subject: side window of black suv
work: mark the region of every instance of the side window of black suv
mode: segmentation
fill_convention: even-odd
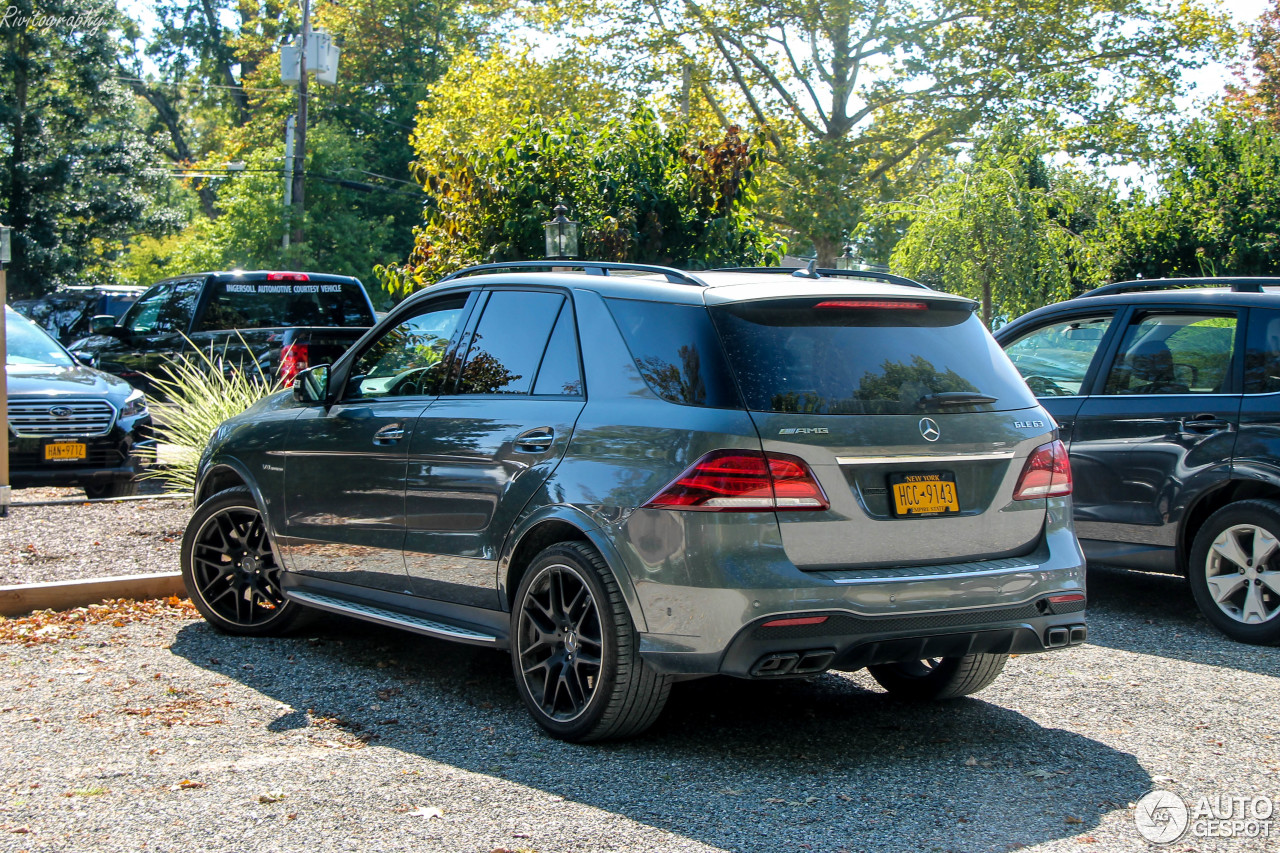
[[[1244,391],[1249,394],[1272,393],[1280,391],[1280,310],[1254,309],[1251,313],[1245,359]]]
[[[1230,369],[1236,332],[1236,316],[1201,313],[1161,313],[1137,314],[1125,331],[1124,339],[1109,372],[1104,393],[1110,395],[1163,394],[1215,394],[1230,390]]]

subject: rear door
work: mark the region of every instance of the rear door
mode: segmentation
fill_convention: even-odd
[[[1076,483],[1075,510],[1078,538],[1167,547],[1176,545],[1176,527],[1169,523],[1181,517],[1185,501],[1228,479],[1239,425],[1240,395],[1236,354],[1243,346],[1238,311],[1190,309],[1176,306],[1133,308],[1122,320],[1118,345],[1107,349],[1113,353],[1095,381],[1093,393],[1084,401],[1076,417],[1071,454]]]
[[[497,580],[497,559],[513,522],[562,457],[585,401],[576,324],[571,300],[559,290],[499,289],[486,293],[464,355],[461,349],[456,383],[418,417],[410,446],[407,484],[405,557],[414,592],[423,596],[472,606],[501,609]]]
[[[290,570],[321,579],[396,592],[410,592],[402,552],[405,535],[405,483],[410,445],[418,418],[436,396],[450,352],[475,297],[462,292],[436,298],[403,315],[367,345],[354,363],[339,401],[327,408],[318,405],[305,410],[293,421],[285,455],[285,523],[279,541]]]
[[[927,292],[908,292],[890,297],[799,297],[712,305],[712,314],[765,450],[799,456],[814,470],[832,505],[827,513],[777,513],[788,558],[806,570],[952,562],[1024,553],[1038,541],[1046,513],[1044,500],[1010,503],[1015,482],[1031,449],[1052,439],[1054,427],[974,313],[972,303]]]

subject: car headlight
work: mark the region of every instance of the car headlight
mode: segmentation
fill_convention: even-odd
[[[146,399],[142,391],[135,389],[130,393],[120,411],[120,418],[131,418],[146,414],[148,410]]]

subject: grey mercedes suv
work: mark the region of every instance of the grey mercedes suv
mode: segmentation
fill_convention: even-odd
[[[1083,559],[1071,527],[1071,472],[1055,426],[976,316],[973,302],[891,275],[804,270],[683,271],[621,264],[530,263],[464,269],[403,302],[333,364],[304,370],[291,390],[269,398],[217,428],[200,463],[195,512],[183,540],[182,569],[194,603],[216,628],[244,636],[282,633],[311,611],[331,611],[435,637],[510,651],[517,689],[535,720],[555,737],[581,742],[634,735],[654,723],[674,681],[716,674],[773,680],[866,668],[887,691],[911,698],[948,698],[976,692],[997,677],[1008,655],[1067,647],[1085,641]]]

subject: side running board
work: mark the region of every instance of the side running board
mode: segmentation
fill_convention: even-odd
[[[361,603],[357,603],[338,598],[309,591],[285,590],[286,597],[305,605],[392,627],[447,640],[494,647],[498,647],[498,638],[480,631]]]

